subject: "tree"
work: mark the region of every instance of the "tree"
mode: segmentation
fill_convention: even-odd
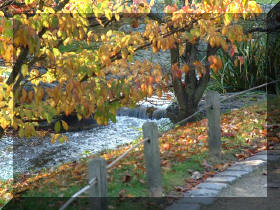
[[[45,1],[39,0],[0,1],[1,14],[0,40],[0,53],[6,67],[0,69],[0,110],[1,128],[6,129],[11,127],[19,132],[20,137],[29,137],[37,134],[35,128],[41,120],[50,123],[59,116],[73,113],[80,119],[90,117],[92,113],[99,124],[107,124],[109,120],[115,121],[116,111],[122,106],[134,105],[145,97],[153,95],[155,90],[160,97],[163,91],[167,91],[169,82],[172,81],[181,111],[184,117],[193,113],[201,97],[209,79],[210,69],[217,71],[221,66],[221,60],[215,54],[215,48],[234,49],[234,42],[248,39],[242,32],[242,26],[235,24],[239,18],[247,18],[260,11],[260,7],[253,1],[204,0],[194,5],[185,4],[181,9],[175,4],[165,7],[165,15],[160,18],[150,12],[155,1],[138,0],[130,1],[89,0],[85,1],[69,0],[60,1],[52,0]],[[159,65],[146,61],[135,61],[133,57],[136,51],[148,48],[152,47],[153,53],[163,50],[171,50],[172,71],[164,72]],[[196,45],[198,40],[203,40],[209,44],[207,63],[199,62],[191,51]],[[116,26],[129,20],[132,27],[137,27],[140,21],[146,24],[145,33],[133,32],[127,34],[107,27]],[[64,120],[57,120],[54,126],[55,131],[59,132],[62,127],[67,131],[68,125]],[[185,65],[180,65],[179,57],[184,54]],[[54,135],[52,141],[56,140],[60,135]],[[62,136],[59,140],[67,140]],[[72,47],[78,45],[77,49]]]

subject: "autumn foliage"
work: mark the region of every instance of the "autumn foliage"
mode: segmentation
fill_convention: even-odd
[[[254,1],[204,0],[194,6],[187,2],[180,8],[175,4],[166,6],[163,21],[159,22],[150,16],[154,1],[139,0],[129,1],[118,0],[114,1],[104,0],[67,0],[61,1],[20,0],[16,1],[0,1],[0,41],[0,56],[5,66],[0,67],[0,113],[1,125],[3,129],[12,128],[18,131],[20,137],[29,137],[37,134],[35,129],[40,121],[46,121],[50,123],[59,116],[74,114],[80,119],[89,117],[93,114],[96,121],[100,124],[108,124],[109,120],[115,121],[116,111],[122,106],[134,105],[140,100],[157,92],[159,96],[167,90],[168,82],[174,77],[180,78],[189,72],[189,65],[172,66],[171,75],[163,72],[158,64],[154,64],[146,60],[135,60],[133,56],[137,51],[151,47],[154,53],[171,49],[178,47],[183,55],[185,42],[194,43],[200,40],[210,43],[211,47],[220,47],[229,51],[234,47],[234,43],[248,39],[244,34],[241,26],[234,23],[241,18],[248,19],[255,13],[261,13],[260,7]],[[133,28],[137,28],[140,22],[145,23],[145,29],[143,33],[132,31],[128,34],[106,26],[121,24],[129,18]],[[60,46],[68,46],[76,42],[84,42],[95,47],[83,47],[75,51],[62,51]],[[216,72],[223,66],[219,57],[213,55],[208,58],[210,67]],[[60,120],[55,123],[54,128],[58,133],[63,127],[66,131],[68,127],[66,122]],[[200,75],[206,74],[204,64],[199,61],[193,62]],[[53,140],[60,137],[56,135]]]

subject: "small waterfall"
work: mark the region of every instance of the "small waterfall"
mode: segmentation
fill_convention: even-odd
[[[148,98],[144,101],[139,102],[137,107],[133,108],[129,108],[125,107],[120,108],[117,113],[118,116],[125,116],[143,119],[156,119],[166,118],[167,108],[172,102],[167,96],[169,95],[170,99],[174,99],[174,94],[170,92],[169,92],[165,94],[160,98],[155,95],[149,98]]]
[[[147,107],[145,106],[139,106],[137,107],[132,109],[130,108],[124,107],[119,109],[119,111],[117,113],[118,116],[125,116],[138,118],[143,119],[148,119],[149,117],[147,113]]]
[[[157,119],[166,118],[166,109],[164,108],[162,108],[148,107],[144,105],[141,105],[135,108],[128,108],[126,107],[120,108],[118,112],[117,113],[118,116],[125,116],[138,118],[143,119]]]

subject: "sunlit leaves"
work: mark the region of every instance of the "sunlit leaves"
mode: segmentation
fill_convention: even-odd
[[[68,4],[58,12],[54,11],[56,4],[45,0],[43,6],[38,6],[39,1],[26,0],[24,7],[17,11],[13,21],[0,14],[0,46],[1,58],[9,65],[24,53],[23,49],[28,49],[28,54],[19,70],[24,79],[19,83],[22,85],[31,84],[30,89],[22,88],[15,92],[14,98],[10,91],[11,87],[4,84],[5,79],[0,71],[0,103],[1,110],[0,115],[2,127],[8,128],[14,122],[13,126],[19,130],[22,136],[29,136],[34,134],[33,129],[38,124],[32,123],[26,126],[22,120],[45,120],[49,123],[54,123],[55,132],[69,129],[67,123],[56,119],[57,115],[69,115],[76,112],[78,119],[87,118],[94,114],[96,121],[100,124],[108,124],[110,120],[115,122],[117,109],[122,106],[134,105],[140,100],[154,94],[161,96],[163,91],[167,91],[167,87],[172,78],[182,79],[182,76],[190,71],[191,66],[178,64],[171,67],[171,74],[163,74],[160,66],[144,60],[137,60],[135,56],[137,51],[150,48],[154,54],[179,47],[179,53],[182,57],[185,52],[185,42],[195,43],[199,40],[209,43],[213,47],[221,47],[225,50],[234,49],[234,43],[246,40],[241,26],[236,24],[237,19],[250,12],[260,12],[259,6],[251,1],[223,1],[219,0],[203,1],[190,8],[188,2],[180,9],[176,4],[168,5],[164,10],[168,14],[161,23],[146,17],[155,2],[142,0],[134,1],[130,3],[120,0],[113,1],[107,0],[94,1],[90,0],[70,0]],[[129,18],[130,31],[125,33],[114,27],[108,29],[108,24],[114,26],[117,20],[120,24],[127,23],[125,18]],[[208,58],[210,68],[216,71],[222,66],[219,57],[212,56]],[[201,77],[206,71],[204,64],[196,60],[193,64],[197,72]],[[91,23],[88,18],[92,18],[101,30],[89,27]],[[143,33],[136,30],[134,29],[144,25]],[[21,11],[32,11],[32,15],[26,15]],[[64,140],[57,136],[51,141]],[[35,62],[32,67],[33,57]]]
[[[222,68],[222,63],[221,59],[217,56],[210,56],[209,55],[208,60],[210,64],[210,68],[213,69],[213,70],[216,74],[218,70]]]

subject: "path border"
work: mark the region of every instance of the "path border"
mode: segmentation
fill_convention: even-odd
[[[280,150],[264,150],[266,151],[259,152],[252,156],[241,161],[235,163],[222,172],[218,173],[212,177],[208,178],[203,182],[199,184],[191,190],[184,193],[184,197],[181,198],[169,206],[164,209],[169,210],[181,210],[185,209],[192,210],[199,210],[202,206],[213,204],[215,200],[222,197],[219,196],[223,189],[228,188],[235,182],[240,179],[244,176],[249,175],[258,169],[263,166],[267,166],[269,161],[275,161],[280,159]]]

